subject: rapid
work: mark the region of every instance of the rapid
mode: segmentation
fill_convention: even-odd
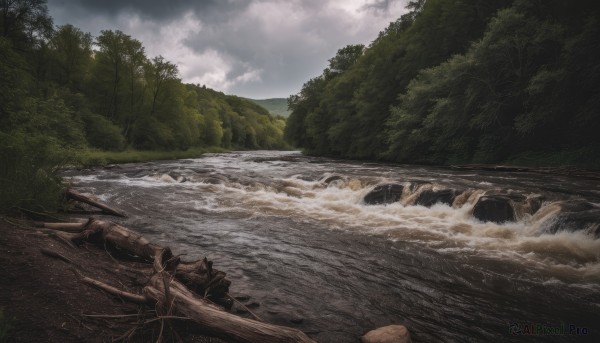
[[[400,322],[409,328],[414,342],[571,341],[600,341],[600,240],[592,232],[599,232],[598,222],[568,224],[562,214],[561,201],[583,201],[589,213],[600,209],[600,184],[593,180],[545,174],[454,170],[446,168],[394,165],[306,157],[297,152],[252,151],[205,155],[201,158],[119,165],[108,168],[65,171],[65,179],[79,190],[99,195],[104,201],[130,214],[120,222],[188,259],[207,257],[232,280],[231,295],[247,295],[256,307],[252,311],[271,323],[297,327],[319,342],[356,342],[367,330]],[[473,217],[473,209],[479,197],[499,191],[540,199],[539,210],[526,212],[515,208],[515,220],[502,223],[486,222]],[[400,200],[391,203],[367,204],[364,198],[380,184],[404,185]],[[448,204],[419,205],[416,199],[425,189],[461,189],[461,193]],[[529,326],[564,329],[529,332]]]

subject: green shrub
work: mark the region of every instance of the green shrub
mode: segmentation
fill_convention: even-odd
[[[80,114],[85,125],[86,137],[89,145],[95,148],[112,151],[122,151],[126,146],[126,142],[121,132],[120,128],[104,117],[100,115],[91,113],[89,110],[85,110]]]
[[[57,173],[59,168],[70,162],[71,152],[62,146],[61,142],[55,138],[42,135],[30,135],[22,132],[6,133],[0,132],[0,185],[0,212],[4,212],[11,208],[23,208],[37,210],[55,210],[58,205],[61,186],[61,180]]]

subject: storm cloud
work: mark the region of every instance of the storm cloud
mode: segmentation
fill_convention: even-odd
[[[172,0],[168,1],[146,0],[82,0],[78,1],[48,0],[48,7],[56,25],[72,24],[95,36],[105,29],[120,30],[143,42],[149,57],[160,55],[177,64],[184,82],[201,84],[231,94],[255,98],[285,97],[298,92],[304,82],[320,74],[336,51],[348,44],[369,44],[391,22],[405,12],[405,0],[205,0],[199,1]]]

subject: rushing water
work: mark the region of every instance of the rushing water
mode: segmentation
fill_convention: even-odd
[[[319,342],[356,342],[366,331],[389,324],[402,323],[409,328],[414,342],[571,341],[600,341],[600,241],[584,231],[545,233],[538,228],[554,216],[552,202],[558,199],[583,198],[594,206],[600,204],[600,187],[597,181],[527,173],[469,172],[438,168],[347,162],[304,157],[294,152],[266,152],[262,151],[207,155],[197,159],[122,165],[107,169],[72,171],[67,173],[75,187],[98,195],[105,201],[131,214],[123,223],[191,260],[207,256],[219,270],[225,271],[232,282],[230,293],[248,295],[261,306],[252,310],[267,321],[299,328]],[[363,199],[378,183],[429,182],[435,187],[457,187],[471,191],[452,206],[437,204],[429,208],[411,205],[410,196],[388,205],[366,205]],[[517,221],[503,224],[483,223],[472,217],[473,204],[479,195],[497,189],[508,190],[526,195],[541,194],[546,201],[536,215],[520,215]],[[525,325],[565,328],[557,335],[529,330]],[[341,176],[325,182],[332,175]]]

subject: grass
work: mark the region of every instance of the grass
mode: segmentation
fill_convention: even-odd
[[[123,151],[112,151],[90,150],[83,151],[79,155],[78,162],[84,166],[91,166],[113,164],[143,162],[157,160],[170,160],[188,158],[199,158],[203,153],[216,152],[224,152],[228,150],[218,147],[194,147],[186,150],[177,150],[169,151],[151,150],[153,151],[128,149]]]

